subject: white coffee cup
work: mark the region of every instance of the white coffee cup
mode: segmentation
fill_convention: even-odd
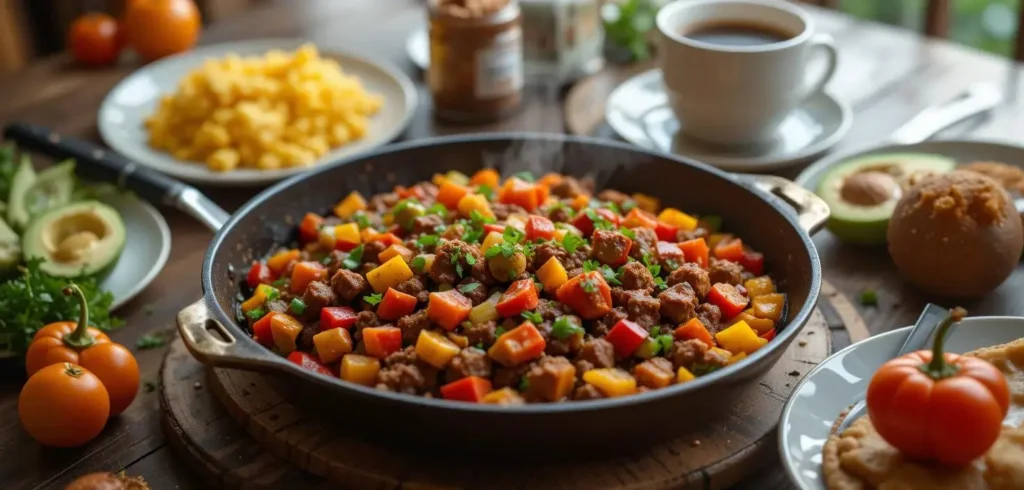
[[[815,33],[814,21],[806,11],[792,3],[780,0],[678,0],[661,8],[656,19],[660,42],[659,63],[671,107],[680,120],[683,133],[713,143],[727,145],[764,143],[771,140],[788,114],[804,100],[823,88],[835,71],[837,54],[830,35]],[[700,31],[715,26],[748,26],[782,34],[777,42],[741,45],[720,43],[692,38],[687,33],[699,38]],[[811,71],[812,61],[819,56],[825,60],[823,69]]]

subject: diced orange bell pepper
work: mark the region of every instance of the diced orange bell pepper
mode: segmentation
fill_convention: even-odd
[[[399,256],[395,256],[369,272],[365,275],[367,280],[373,288],[375,292],[382,293],[386,291],[389,287],[395,287],[415,276],[405,260]]]
[[[697,339],[702,341],[710,348],[716,345],[711,334],[699,319],[695,317],[691,319],[684,324],[675,329],[673,333],[674,337],[679,340]]]
[[[378,259],[382,264],[397,256],[401,257],[406,262],[410,262],[415,255],[413,251],[404,246],[399,244],[389,246],[384,250],[378,254]]]
[[[544,290],[549,294],[553,294],[557,291],[559,287],[566,283],[568,280],[567,272],[557,257],[551,256],[536,272],[537,277],[544,286]]]
[[[552,172],[549,172],[539,179],[537,180],[537,184],[545,187],[550,188],[558,184],[563,180],[563,176],[560,174]]]
[[[314,281],[327,281],[327,270],[324,265],[318,262],[305,261],[295,264],[291,277],[290,287],[291,293],[300,294],[304,292],[309,284]]]
[[[366,386],[375,386],[378,374],[380,370],[380,361],[373,357],[354,354],[347,354],[342,359],[340,371],[340,378],[343,380]]]
[[[530,212],[534,211],[543,201],[546,196],[547,189],[524,181],[516,177],[512,177],[505,182],[499,194],[499,202],[506,204],[513,204],[518,205]]]
[[[468,317],[472,307],[472,302],[456,289],[451,289],[447,291],[430,293],[427,309],[427,316],[431,321],[449,331],[454,330],[463,321]]]
[[[447,400],[451,400],[478,403],[492,390],[492,385],[490,380],[477,376],[469,376],[441,386],[440,390],[443,398]]]
[[[546,347],[546,341],[534,325],[530,321],[525,321],[517,327],[502,334],[488,350],[488,355],[497,362],[507,367],[513,367],[539,357],[543,354]]]
[[[691,381],[697,378],[695,375],[685,367],[679,367],[677,371],[676,383],[679,384]]]
[[[728,239],[722,240],[714,246],[713,253],[716,258],[724,260],[729,260],[738,263],[743,259],[744,253],[742,240],[738,238]]]
[[[728,362],[728,366],[736,363],[746,358],[748,353],[744,352],[739,352],[741,353],[735,354],[729,358]]]
[[[457,209],[459,201],[468,194],[468,188],[450,180],[447,180],[439,186],[438,193],[436,198],[437,202],[443,204],[450,209]]]
[[[496,310],[501,316],[508,317],[516,316],[525,311],[532,310],[538,306],[539,300],[536,288],[532,279],[522,279],[512,283],[507,290],[503,293],[496,306]]]
[[[754,316],[761,318],[769,319],[773,322],[778,322],[782,315],[783,309],[785,305],[786,299],[784,294],[776,293],[771,294],[761,295],[753,299],[752,306]]]
[[[684,253],[686,261],[696,263],[703,268],[708,268],[709,264],[709,248],[703,237],[679,243],[679,247]]]
[[[525,232],[527,241],[532,242],[538,239],[549,240],[554,237],[555,228],[553,222],[549,219],[545,217],[537,215],[530,215],[527,221]]]
[[[364,234],[362,237],[364,242],[373,242],[378,241],[384,243],[386,246],[401,245],[405,243],[393,233],[387,232],[383,233],[379,233],[369,228],[366,230],[371,230],[371,233]]]
[[[584,194],[580,194],[573,199],[570,204],[570,207],[576,211],[580,211],[588,206],[590,200],[590,196]]]
[[[726,350],[733,354],[746,353],[752,353],[762,346],[756,332],[745,322],[741,321],[715,334],[716,341]]]
[[[723,319],[731,319],[737,315],[748,306],[748,297],[743,295],[732,285],[725,283],[718,283],[713,285],[708,295],[707,301],[717,306],[721,309]]]
[[[277,253],[266,260],[267,265],[274,274],[280,276],[291,262],[298,260],[300,253],[298,249],[292,249]]]
[[[350,334],[346,329],[340,328],[336,328],[318,332],[313,338],[313,343],[320,360],[323,364],[329,364],[341,359],[344,355],[352,352],[353,348],[353,343]]]
[[[271,319],[281,313],[272,311],[269,312],[253,324],[252,329],[254,338],[257,342],[266,347],[270,347],[274,345],[274,340],[271,325]]]
[[[443,334],[439,332],[428,330],[421,330],[416,342],[415,349],[418,359],[439,369],[444,369],[452,359],[457,355],[461,348]]]
[[[302,323],[289,315],[281,313],[273,316],[270,320],[270,326],[273,342],[279,353],[286,355],[296,350],[296,339],[303,328]]]
[[[392,288],[388,288],[377,308],[377,315],[382,319],[390,321],[395,321],[404,316],[411,314],[415,309],[417,302],[416,297],[396,290]]]
[[[599,272],[593,271],[576,276],[558,288],[555,295],[558,300],[573,309],[581,318],[591,320],[596,319],[610,311],[612,307],[611,292],[607,283]]]
[[[362,337],[366,353],[371,356],[383,359],[389,355],[402,349],[402,337],[401,330],[395,327],[385,326],[380,327],[367,327],[362,330]]]
[[[655,229],[657,226],[657,221],[655,217],[649,213],[637,207],[632,209],[623,220],[622,225],[627,228],[642,228]]]
[[[752,298],[756,298],[763,295],[775,293],[774,285],[770,276],[762,276],[760,277],[756,277],[745,281],[743,286],[747,289],[748,295]]]
[[[674,379],[673,373],[659,368],[652,362],[647,361],[639,364],[634,370],[634,375],[640,385],[655,389],[663,388],[671,384]]]
[[[594,386],[606,396],[611,397],[623,396],[635,393],[637,384],[636,379],[626,371],[616,368],[602,368],[589,370],[583,374],[583,380],[588,383]]]
[[[732,319],[735,321],[744,321],[754,329],[760,335],[761,335],[775,328],[775,322],[769,319],[756,317],[752,308],[745,310]]]
[[[346,219],[350,218],[357,212],[367,208],[367,202],[360,193],[356,191],[353,191],[334,207],[334,212],[339,218]]]
[[[657,219],[670,225],[674,226],[683,231],[691,231],[697,227],[698,221],[695,217],[689,215],[675,208],[666,208],[658,215]]]
[[[306,213],[299,227],[300,242],[307,243],[318,241],[319,231],[325,219],[316,213]]]
[[[658,212],[660,205],[660,199],[641,193],[634,193],[632,197],[636,203],[638,208],[653,214]]]
[[[476,186],[485,185],[493,189],[497,189],[500,179],[500,174],[494,169],[486,168],[488,169],[482,169],[478,171],[471,177],[470,184]]]

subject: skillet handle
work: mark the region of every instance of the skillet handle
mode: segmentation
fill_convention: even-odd
[[[206,365],[254,370],[275,368],[280,366],[281,359],[264,349],[237,341],[232,333],[211,316],[204,299],[200,299],[179,312],[177,318],[179,332],[188,350],[197,360]]]
[[[830,215],[830,210],[826,202],[811,191],[804,188],[791,181],[781,177],[766,175],[748,174],[739,176],[742,180],[746,180],[754,187],[771,195],[778,197],[794,208],[799,224],[808,234],[812,235],[824,226]]]

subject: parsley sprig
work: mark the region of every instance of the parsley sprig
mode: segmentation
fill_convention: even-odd
[[[362,262],[362,258],[364,249],[364,246],[361,244],[356,247],[350,251],[347,258],[342,261],[342,266],[350,270],[354,270],[358,268]]]
[[[374,306],[378,304],[382,301],[382,293],[373,293],[375,294],[368,295],[363,297],[363,300],[367,303]]]
[[[561,316],[555,320],[552,326],[551,333],[552,336],[558,339],[565,339],[573,335],[582,335],[584,330],[573,317],[567,316]]]

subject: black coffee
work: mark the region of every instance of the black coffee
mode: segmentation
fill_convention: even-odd
[[[792,34],[773,27],[760,24],[746,23],[713,23],[686,27],[681,34],[691,39],[711,44],[738,46],[751,46],[777,43],[793,38]]]

